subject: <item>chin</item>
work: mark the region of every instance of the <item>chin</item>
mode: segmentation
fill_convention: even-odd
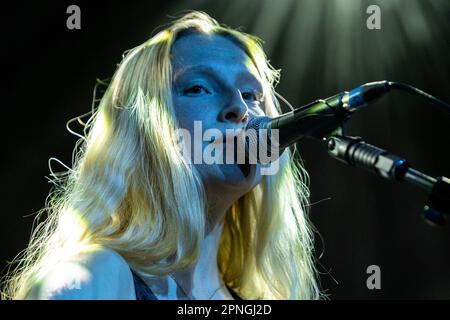
[[[205,183],[216,188],[238,192],[242,195],[248,192],[260,182],[261,178],[259,174],[259,165],[251,164],[246,164],[242,165],[236,164],[221,164],[217,165],[211,165],[199,168]]]

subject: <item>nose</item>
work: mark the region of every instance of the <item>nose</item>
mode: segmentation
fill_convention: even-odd
[[[247,105],[243,99],[239,90],[235,94],[234,93],[224,109],[222,109],[219,115],[219,120],[223,122],[233,122],[237,124],[246,124],[249,119],[248,109]]]

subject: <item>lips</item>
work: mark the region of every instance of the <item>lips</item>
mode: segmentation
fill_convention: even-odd
[[[209,143],[219,144],[225,146],[229,148],[233,148],[234,152],[234,163],[237,164],[242,173],[246,179],[250,174],[251,170],[251,166],[248,162],[242,163],[238,163],[237,159],[238,153],[237,147],[239,142],[238,143],[238,139],[239,135],[233,134],[234,135],[225,136],[224,135],[223,140],[217,139],[212,139]]]
[[[238,137],[241,137],[244,131],[242,130],[244,129],[237,129],[233,130],[230,130],[230,132],[224,133],[221,134],[222,139],[215,137],[211,138],[209,142],[208,140],[208,143],[223,144],[227,144],[227,142],[231,142],[236,141],[237,136]]]

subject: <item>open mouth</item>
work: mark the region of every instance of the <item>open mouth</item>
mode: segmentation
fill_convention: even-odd
[[[239,168],[243,174],[246,178],[249,176],[251,168],[251,165],[246,163],[247,164],[238,164]]]
[[[244,163],[240,163],[238,160],[238,150],[237,145],[238,147],[238,141],[237,137],[234,137],[234,162],[239,165],[238,166],[241,171],[246,179],[249,175],[251,170],[251,166],[246,160]]]
[[[226,147],[224,155],[224,160],[225,161],[230,158],[226,156],[227,152],[231,152],[232,150],[232,157],[233,161],[228,163],[229,164],[237,164],[240,170],[246,179],[247,178],[248,178],[251,173],[251,165],[246,157],[244,163],[242,163],[242,156],[240,157],[241,161],[238,161],[238,138],[234,136],[232,144],[227,142],[224,138],[223,142],[218,142],[214,140],[210,141],[210,143],[218,143],[229,147]]]

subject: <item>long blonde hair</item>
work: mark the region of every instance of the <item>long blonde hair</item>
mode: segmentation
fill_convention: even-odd
[[[228,37],[240,46],[252,60],[261,76],[266,97],[265,110],[267,115],[274,116],[281,112],[274,90],[279,78],[279,71],[272,68],[268,62],[258,38],[222,25],[203,12],[189,12],[144,43],[128,51],[116,71],[101,101],[86,125],[88,129],[76,145],[72,168],[65,175],[58,178],[40,214],[46,213],[47,217],[34,231],[28,246],[17,261],[18,265],[6,280],[2,298],[25,298],[33,284],[54,264],[90,245],[101,245],[117,251],[134,270],[143,276],[162,276],[194,265],[198,259],[200,246],[205,235],[206,209],[205,193],[198,172],[184,160],[177,145],[174,131],[178,126],[172,104],[171,48],[175,40],[186,30],[209,34],[218,34]],[[313,256],[313,232],[307,217],[308,200],[307,173],[294,158],[290,149],[283,154],[285,160],[277,174],[264,176],[262,182],[234,203],[226,215],[219,251],[218,264],[224,281],[245,299],[320,299]]]

